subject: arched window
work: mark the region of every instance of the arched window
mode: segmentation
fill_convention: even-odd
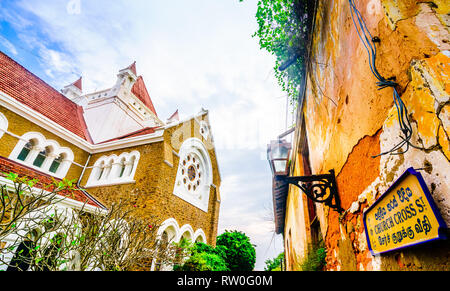
[[[100,178],[100,180],[108,180],[110,173],[112,168],[113,162],[111,159],[103,168],[103,170],[102,174]]]
[[[205,140],[209,140],[208,139],[210,136],[210,132],[208,124],[204,121],[201,121],[200,124],[200,133]]]
[[[134,183],[134,177],[136,172],[140,154],[136,151],[131,153],[123,153],[119,156],[114,155],[110,156],[104,156],[98,159],[95,163],[89,179],[85,187],[92,187],[110,185],[123,184],[130,183]]]
[[[61,179],[65,177],[73,161],[74,157],[73,152],[68,148],[61,147],[58,142],[51,140],[47,140],[42,134],[34,132],[30,132],[23,135],[9,156],[10,159]]]
[[[126,166],[125,163],[125,158],[123,158],[120,160],[119,167],[119,178],[125,177],[124,176]]]
[[[167,263],[167,259],[173,260],[167,256],[172,255],[170,247],[173,242],[179,242],[179,226],[176,220],[171,218],[162,223],[157,233],[157,241],[158,251],[155,258],[153,260],[151,270],[156,271],[161,271],[172,270],[172,265]]]
[[[131,176],[133,172],[134,167],[136,162],[136,157],[134,156],[132,156],[128,162],[129,164],[129,168],[126,174],[126,176]]]
[[[30,140],[24,145],[17,158],[17,159],[21,161],[25,161],[33,148],[34,148],[35,144],[36,143],[32,140]]]
[[[43,164],[50,152],[48,148],[44,148],[43,150],[39,152],[33,163],[33,166],[40,167],[38,168],[42,167]]]
[[[194,243],[199,242],[201,242],[206,244],[207,243],[206,236],[203,230],[201,229],[199,229],[195,232],[193,241]]]
[[[185,141],[181,147],[179,154],[180,158],[176,180],[173,193],[184,200],[206,212],[208,211],[208,207],[210,188],[212,181],[212,167],[208,151],[202,142],[196,138],[192,138]]]
[[[194,232],[191,226],[189,225],[185,225],[181,227],[179,233],[181,234],[179,239],[178,239],[179,241],[184,240],[192,242],[193,241],[194,233]]]
[[[104,174],[105,168],[106,166],[104,161],[102,161],[99,167],[97,177],[96,175],[96,180],[99,181],[100,181],[102,177]]]
[[[60,168],[61,164],[65,158],[65,155],[63,154],[61,154],[55,158],[51,164],[49,171],[53,173],[57,173],[58,169]]]

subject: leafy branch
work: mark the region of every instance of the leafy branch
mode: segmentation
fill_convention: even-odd
[[[259,0],[256,18],[259,27],[252,37],[258,37],[260,48],[266,50],[276,57],[274,69],[275,75],[282,90],[287,93],[290,98],[292,103],[298,99],[299,90],[305,71],[308,37],[309,32],[308,30],[311,24],[314,1],[308,0]]]
[[[12,182],[0,185],[1,194],[0,201],[0,269],[24,271],[29,270],[39,271],[88,270],[120,271],[133,270],[149,270],[153,261],[168,265],[172,264],[175,258],[175,250],[171,245],[163,244],[156,231],[160,227],[159,219],[151,216],[144,219],[137,215],[132,201],[124,199],[110,206],[108,210],[87,210],[85,205],[78,209],[74,209],[64,206],[63,201],[68,193],[76,191],[72,182],[64,180],[54,182],[48,185],[41,185],[39,181],[12,174],[5,174],[7,179]],[[37,184],[42,190],[37,189]]]

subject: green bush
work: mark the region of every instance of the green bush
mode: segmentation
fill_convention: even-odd
[[[203,243],[197,243],[185,249],[190,257],[181,265],[174,265],[174,271],[252,271],[255,265],[256,257],[255,247],[250,242],[250,240],[244,233],[236,231],[231,232],[227,231],[226,232],[217,237],[216,248]]]
[[[228,268],[231,271],[252,271],[254,268],[256,260],[256,253],[254,245],[250,244],[250,239],[244,233],[237,231],[229,232],[231,231],[226,231],[226,232],[217,237],[217,248],[224,252],[224,258]]]
[[[202,243],[196,242],[189,250],[190,254],[190,258],[183,263],[183,265],[174,265],[174,271],[228,271],[227,266],[223,257],[224,253],[223,248],[215,248],[209,245]]]
[[[213,253],[202,252],[200,253],[194,253],[182,266],[178,266],[174,267],[174,271],[228,271],[226,264],[222,257],[218,255]]]
[[[313,246],[309,247],[309,249],[308,253],[302,262],[301,261],[300,267],[302,271],[322,271],[326,264],[326,249],[323,243],[320,244],[315,246]]]

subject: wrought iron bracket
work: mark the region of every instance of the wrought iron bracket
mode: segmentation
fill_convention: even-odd
[[[339,213],[345,212],[341,207],[337,187],[335,176],[335,171],[331,170],[329,174],[307,176],[287,177],[286,176],[285,181],[289,184],[294,185],[301,189],[307,196],[309,198],[315,202],[324,204],[335,210]]]

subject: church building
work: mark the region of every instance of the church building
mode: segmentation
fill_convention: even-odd
[[[220,186],[221,180],[209,118],[209,112],[204,109],[184,120],[179,119],[178,111],[164,121],[158,115],[142,76],[137,75],[136,62],[117,72],[117,81],[109,88],[95,92],[84,92],[82,78],[58,91],[5,54],[0,51],[0,173],[14,173],[36,179],[43,183],[65,179],[76,181],[79,188],[65,203],[71,208],[80,208],[83,204],[87,210],[106,209],[115,201],[132,194],[137,211],[142,218],[157,216],[162,223],[157,234],[166,236],[170,241],[177,242],[184,238],[214,245],[216,240],[220,202]],[[7,179],[0,174],[0,183],[7,184]],[[158,268],[153,265],[149,269]]]

